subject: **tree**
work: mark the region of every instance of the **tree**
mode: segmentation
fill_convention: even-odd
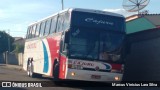
[[[24,51],[24,45],[15,44],[14,47],[14,51],[12,52],[19,53],[23,53]]]
[[[0,54],[6,51],[9,51],[9,47],[10,47],[10,51],[12,51],[14,47],[12,44],[13,44],[14,40],[15,39],[4,31],[0,31]],[[10,45],[9,46],[9,44],[10,44]]]

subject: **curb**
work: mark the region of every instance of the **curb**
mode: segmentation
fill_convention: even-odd
[[[23,70],[23,67],[18,65],[11,65],[7,64],[3,64],[1,65],[0,66],[1,66],[5,68],[13,69],[17,70],[21,70],[19,71]]]
[[[9,68],[11,68],[17,70],[21,70],[19,71],[23,70],[23,67],[22,66],[14,65],[5,65]]]

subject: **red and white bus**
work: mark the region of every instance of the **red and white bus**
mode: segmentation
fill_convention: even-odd
[[[26,70],[28,75],[32,77],[39,75],[46,75],[56,78],[54,79],[58,79],[65,80],[63,79],[74,80],[97,81],[121,81],[123,74],[124,55],[123,51],[125,35],[125,18],[121,15],[109,12],[97,10],[83,9],[75,8],[73,9],[67,9],[46,18],[29,25],[26,37],[27,39],[25,43],[24,58],[23,68]]]

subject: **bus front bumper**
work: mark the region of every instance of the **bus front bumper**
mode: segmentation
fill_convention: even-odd
[[[94,71],[81,70],[73,69],[69,69],[66,71],[68,71],[66,75],[66,79],[76,80],[91,81],[107,82],[119,81],[123,80],[122,79],[123,74],[117,73],[106,72]]]

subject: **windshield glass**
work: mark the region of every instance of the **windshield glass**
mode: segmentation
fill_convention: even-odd
[[[83,12],[73,11],[72,13],[71,22],[71,26],[75,27],[75,26],[93,28],[97,28],[102,30],[102,29],[114,31],[125,32],[124,26],[125,22],[125,18],[121,17],[116,17],[113,15],[97,14],[99,13],[95,14],[96,13]]]
[[[120,47],[120,46],[122,43],[124,36],[124,34],[117,33],[104,30],[96,30],[92,28],[84,28],[74,27],[73,29],[72,27],[71,33],[69,47],[69,57],[73,58],[82,59],[86,59],[95,60],[100,59],[99,56],[100,52],[111,52],[115,50]]]

